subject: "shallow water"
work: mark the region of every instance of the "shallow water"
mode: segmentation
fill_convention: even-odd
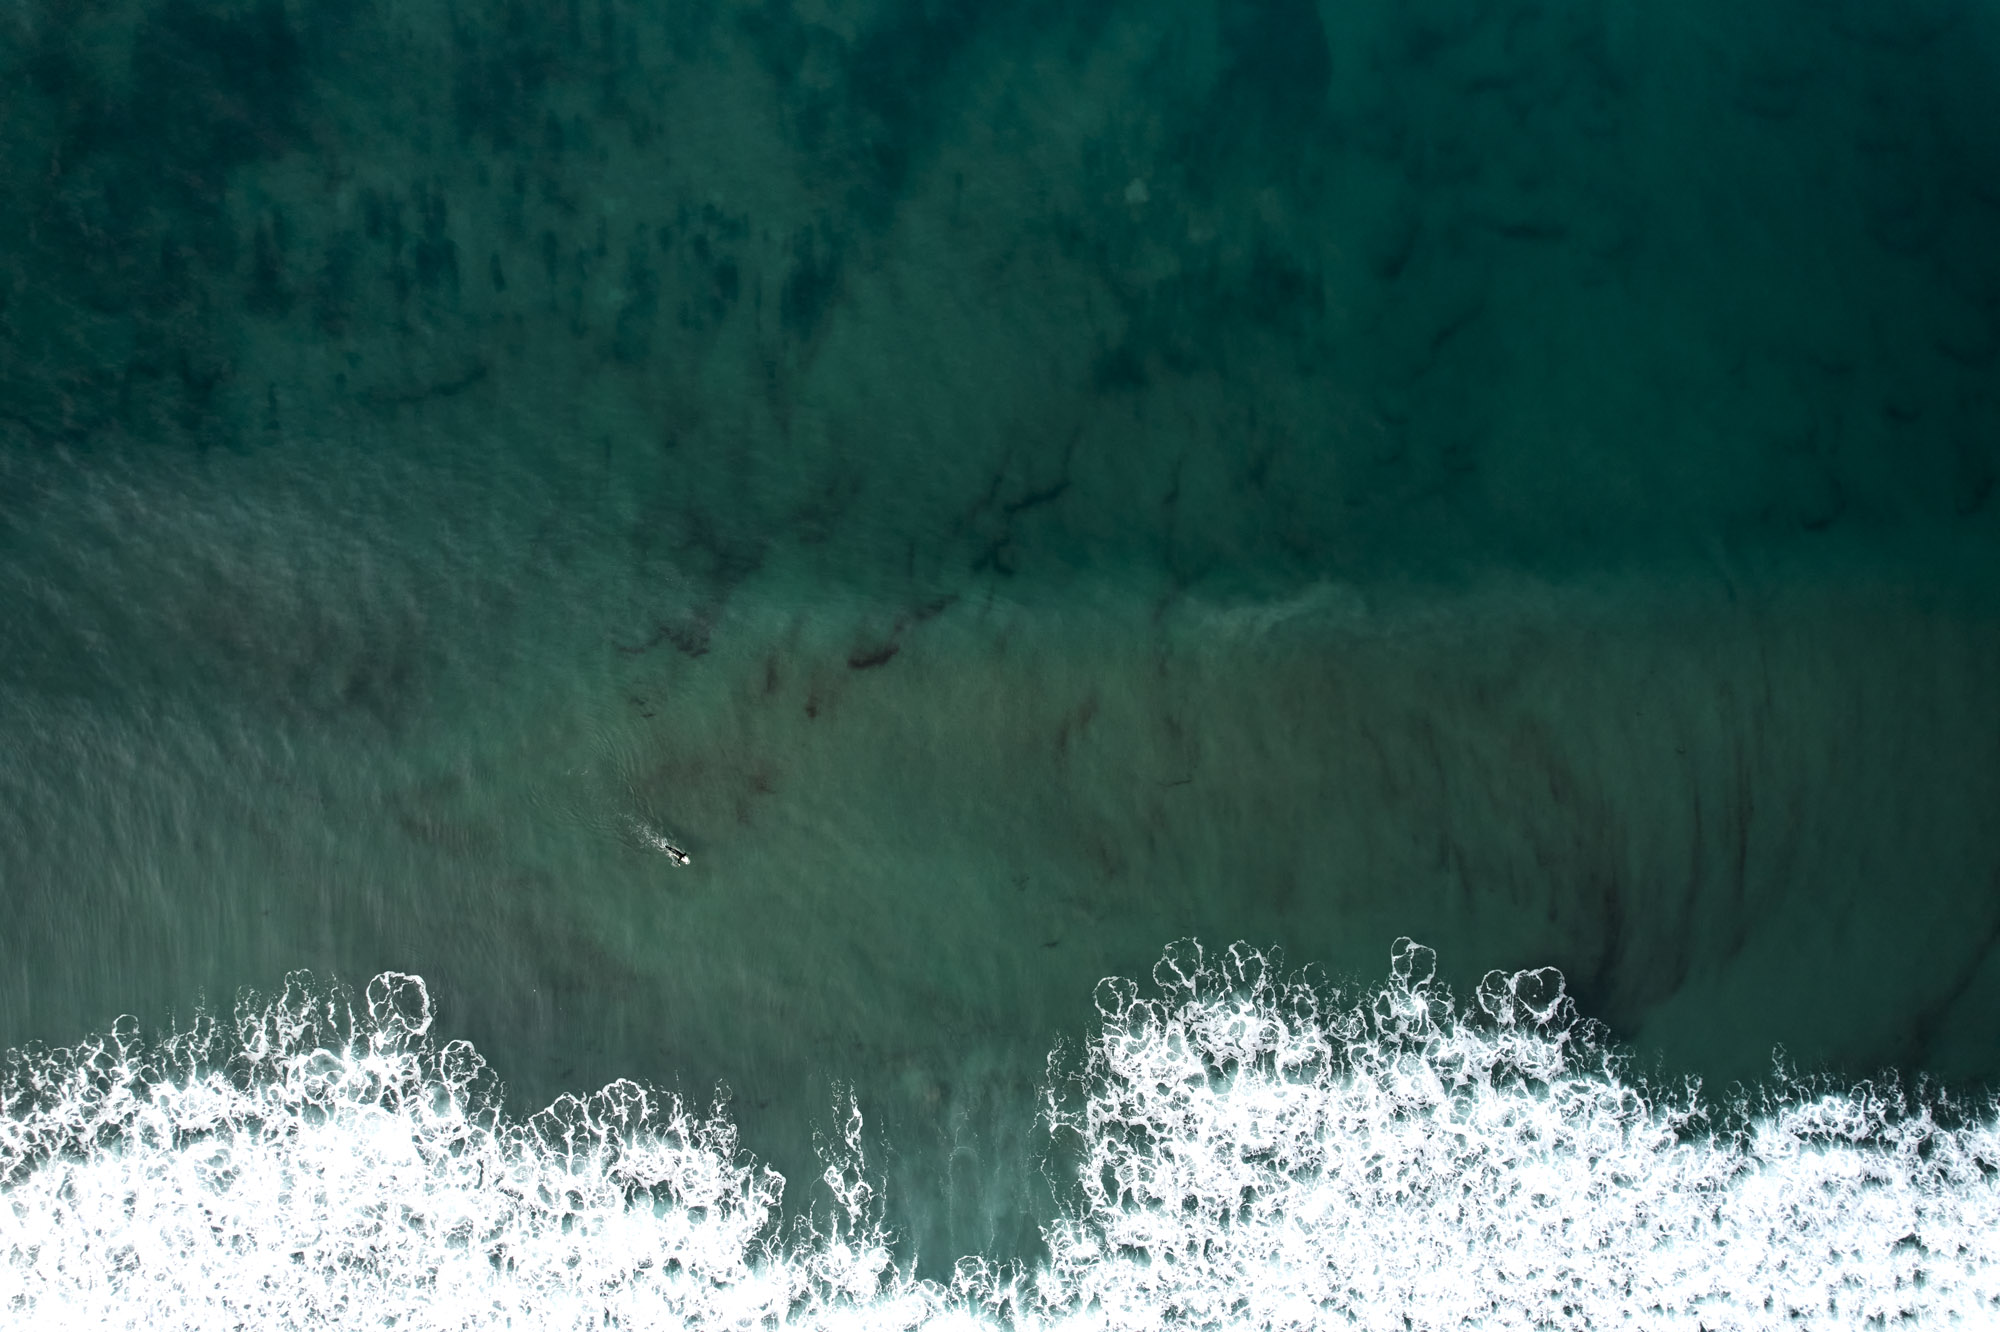
[[[930,3],[395,5],[121,0],[88,8],[31,2],[0,16],[0,953],[0,1048],[69,1044],[129,1013],[148,1031],[308,969],[324,979],[421,974],[440,1041],[469,1039],[505,1078],[504,1123],[623,1078],[732,1124],[801,1211],[853,1104],[897,1279],[944,1281],[961,1255],[1023,1260],[1096,1291],[1057,1224],[1081,1205],[1038,1114],[1052,1045],[1089,1040],[1101,978],[1144,975],[1169,939],[1240,940],[1369,983],[1399,935],[1432,944],[1460,995],[1486,974],[1558,966],[1580,1011],[1654,1076],[1771,1088],[1773,1052],[1844,1089],[1885,1070],[1974,1104],[2000,1077],[2000,565],[1996,560],[2000,10],[1967,0],[1734,6]]]

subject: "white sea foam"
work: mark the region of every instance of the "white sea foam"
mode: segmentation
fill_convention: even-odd
[[[2000,1121],[1866,1086],[1838,1094],[1793,1086],[1714,1128],[1690,1091],[1657,1096],[1630,1082],[1591,1024],[1576,1019],[1553,971],[1488,976],[1465,1011],[1432,982],[1429,950],[1399,941],[1389,983],[1349,1000],[1239,946],[1211,965],[1189,944],[1168,951],[1147,994],[1125,980],[1099,987],[1100,1028],[1075,1053],[1054,1058],[1045,1108],[1056,1159],[1074,1163],[1070,1215],[1047,1232],[1051,1258],[1032,1273],[968,1257],[947,1286],[900,1271],[861,1157],[858,1113],[832,1151],[813,1216],[782,1226],[779,1178],[742,1153],[730,1123],[623,1081],[514,1124],[500,1112],[491,1072],[467,1044],[433,1042],[429,999],[414,976],[379,976],[359,1002],[297,982],[281,997],[152,1042],[127,1026],[64,1051],[11,1053],[0,1095],[0,1325],[41,1328],[522,1328],[901,1327],[1825,1328],[2000,1324]]]

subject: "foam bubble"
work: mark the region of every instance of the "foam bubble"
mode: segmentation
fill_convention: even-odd
[[[784,1181],[742,1151],[729,1121],[625,1081],[510,1123],[491,1072],[468,1044],[433,1040],[430,999],[417,977],[385,973],[359,999],[297,979],[277,998],[148,1042],[128,1023],[65,1051],[10,1053],[0,1098],[0,1321],[46,1328],[953,1327],[1089,1328],[1830,1327],[1993,1322],[2000,1313],[2000,1120],[1870,1085],[1838,1092],[1787,1081],[1714,1121],[1691,1086],[1662,1092],[1632,1082],[1595,1025],[1577,1018],[1553,970],[1488,975],[1464,1010],[1434,981],[1435,957],[1404,939],[1384,985],[1350,998],[1239,945],[1212,962],[1192,943],[1167,950],[1148,990],[1119,979],[1099,987],[1099,1026],[1080,1048],[1053,1056],[1044,1109],[1057,1157],[1075,1163],[1067,1216],[1047,1231],[1050,1259],[1032,1272],[968,1256],[948,1285],[921,1281],[896,1266],[882,1201],[865,1172],[857,1107],[826,1146],[821,1207],[787,1228],[778,1217]]]
[[[1103,1026],[1068,1082],[1052,1085],[1050,1119],[1079,1145],[1083,1206],[1050,1235],[1053,1260],[1036,1289],[1046,1307],[1091,1310],[1088,1322],[1103,1327],[1596,1327],[1617,1324],[1655,1328],[1842,1327],[2000,1318],[2000,1141],[1994,1116],[1946,1129],[1929,1108],[1873,1087],[1815,1095],[1796,1085],[1778,1089],[1732,1132],[1710,1132],[1693,1088],[1656,1096],[1628,1082],[1596,1026],[1577,1019],[1554,970],[1488,975],[1465,1013],[1434,982],[1431,950],[1399,940],[1389,984],[1350,1003],[1300,980],[1276,978],[1266,958],[1238,946],[1211,968],[1189,946],[1156,968],[1157,998],[1114,983],[1099,991]]]
[[[504,1120],[490,1069],[466,1042],[430,1043],[431,1006],[421,979],[390,973],[370,983],[363,1007],[297,978],[275,1002],[243,1005],[228,1028],[205,1022],[149,1046],[127,1026],[63,1052],[12,1055],[0,1096],[0,1314],[41,1327],[742,1327],[776,1320],[825,1325],[859,1298],[892,1313],[887,1240],[853,1189],[848,1210],[780,1245],[775,1226],[783,1180],[741,1154],[732,1125],[625,1081],[586,1097],[564,1097],[519,1125]]]

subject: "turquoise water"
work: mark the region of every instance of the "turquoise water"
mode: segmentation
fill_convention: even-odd
[[[516,1318],[834,1317],[838,1253],[863,1254],[851,1294],[881,1316],[1309,1323],[1308,1309],[1420,1325],[1609,1317],[1609,1288],[1482,1313],[1468,1287],[1418,1280],[1452,1261],[1512,1287],[1579,1259],[1579,1232],[1682,1255],[1635,1309],[1752,1327],[1836,1289],[1906,1292],[1911,1317],[1992,1316],[1990,1103],[2000,1079],[2000,10],[1945,1],[1643,7],[1405,3],[22,3],[0,17],[0,1049],[12,1049],[2,1291],[41,1319],[201,1325],[129,1274],[161,1270],[206,1188],[249,1228],[190,1270],[237,1318],[364,1323],[389,1298],[424,1303],[439,1225],[396,1229],[408,1196],[481,1216],[460,1247],[566,1231],[542,1203],[503,1200],[425,1147],[452,1077],[436,1062],[455,1040],[491,1061],[477,1151],[532,1174],[553,1167],[533,1116],[611,1084],[632,1085],[714,1202],[717,1305],[653,1305],[643,1225],[606,1161],[582,1167],[605,1285],[470,1264]],[[1558,968],[1584,1020],[1603,1024],[1553,1100],[1493,1034],[1483,1073],[1367,1126],[1326,1109],[1379,1084],[1331,1015],[1327,1054],[1201,1125],[1113,1133],[1120,1097],[1098,982],[1147,975],[1173,939],[1242,940],[1339,985],[1375,987],[1403,936],[1437,950],[1437,982],[1474,1006],[1482,976]],[[69,1046],[257,1011],[302,969],[313,987],[420,976],[427,1027],[407,1062],[286,1092],[383,1028],[307,1032],[167,1132],[94,1108],[19,1089],[82,1068]],[[1126,1210],[1209,1214],[1211,1177],[1093,1193],[1089,1165],[1185,1140],[1197,1156],[1319,1115],[1285,1163],[1257,1160],[1259,1244],[1288,1254],[1283,1272],[1220,1265],[1173,1300],[1130,1263]],[[1799,1236],[1732,1212],[1741,1269],[1689,1256],[1679,1202],[1854,1182],[1805,1207]],[[1386,1133],[1416,1155],[1411,1197],[1472,1201],[1384,1230],[1393,1209],[1341,1144]],[[60,1190],[83,1158],[149,1207],[101,1218]],[[1471,1119],[1537,1125],[1542,1148],[1419,1146]],[[1621,1125],[1636,1156],[1600,1188],[1569,1145]],[[97,1092],[199,1085],[209,1065],[166,1062],[107,1074]],[[316,1202],[272,1181],[345,1153],[366,1165]],[[256,1141],[242,1185],[190,1180],[216,1141]],[[1554,1171],[1570,1229],[1529,1208],[1524,1171]],[[293,1279],[270,1256],[316,1225],[335,1239]],[[79,1221],[73,1239],[38,1240],[52,1197]],[[1048,1062],[1096,1048],[1085,1083],[1061,1083]],[[308,1303],[243,1313],[259,1280]],[[112,1114],[110,1140],[90,1157],[76,1124]],[[286,1196],[306,1210],[273,1230],[254,1219]]]

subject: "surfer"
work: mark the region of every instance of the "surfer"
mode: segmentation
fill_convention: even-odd
[[[691,862],[691,856],[683,849],[644,823],[636,819],[631,819],[632,826],[651,847],[667,857],[676,867],[687,867]]]

